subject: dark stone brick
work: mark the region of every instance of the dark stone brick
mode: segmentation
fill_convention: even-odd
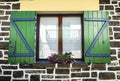
[[[85,71],[89,71],[90,69],[90,67],[88,67],[84,68],[86,67],[82,68],[84,72]]]
[[[8,51],[4,51],[4,54],[7,55],[8,55]]]
[[[18,79],[16,80],[14,79],[13,81],[29,81],[27,80],[22,80],[24,79],[20,80]]]
[[[0,73],[1,75],[2,70],[0,67]]]
[[[113,19],[111,18],[113,17],[109,16],[109,20]]]
[[[115,41],[111,41],[113,42],[110,42],[111,47],[120,47],[120,42]]]
[[[112,11],[111,10],[110,15],[114,15],[116,13]]]
[[[11,29],[7,27],[2,27],[1,30],[4,31],[9,31]]]
[[[110,40],[113,40],[113,37],[110,37]]]
[[[120,12],[120,8],[116,8],[115,10],[116,12]]]
[[[109,28],[110,35],[113,35],[113,31],[112,28]]]
[[[56,69],[56,74],[69,74],[69,69]]]
[[[42,75],[42,78],[51,78],[52,80],[53,76],[54,75]]]
[[[31,81],[40,81],[40,75],[31,75],[30,80]]]
[[[112,55],[115,55],[116,54],[116,50],[114,49],[112,49],[110,50]]]
[[[91,75],[88,73],[73,73],[72,72],[71,77],[89,77]]]
[[[113,5],[107,5],[106,7],[105,5],[105,10],[114,10],[114,9]]]
[[[120,75],[117,75],[117,79],[120,79]]]
[[[110,0],[99,0],[100,4],[110,4]]]
[[[0,15],[3,15],[4,13],[4,11],[2,10],[0,10]]]
[[[111,71],[119,71],[120,69],[119,65],[118,67],[108,67],[108,70]]]
[[[10,24],[10,22],[2,22],[2,25],[5,26],[9,26]]]
[[[17,69],[17,66],[2,66],[2,69]]]
[[[97,72],[92,72],[91,75],[93,77],[97,77]]]
[[[8,16],[2,16],[1,18],[0,16],[0,20],[8,20]]]
[[[119,63],[120,65],[120,61],[119,59]]]
[[[120,20],[120,16],[112,16],[113,20]]]
[[[87,68],[88,66],[88,64],[72,64],[72,67],[75,68]]]
[[[8,4],[12,4],[10,3],[5,3]]]
[[[0,0],[0,2],[7,2],[16,1],[20,1],[18,0]]]
[[[13,77],[16,78],[22,78],[23,76],[23,71],[14,71],[13,73]]]
[[[53,68],[55,67],[55,64],[45,64],[35,63],[33,64],[20,64],[20,68],[27,69],[25,68],[30,69],[40,69]]]
[[[83,79],[83,81],[97,81],[97,79]]]
[[[72,70],[71,68],[71,72],[81,72],[81,68],[73,68]]]
[[[1,51],[0,52],[0,58],[4,56],[3,55]]]
[[[25,78],[28,78],[28,74],[25,74]]]
[[[80,77],[80,73],[71,73],[71,77],[73,78],[74,77]]]
[[[47,73],[49,74],[53,74],[54,69],[47,69]]]
[[[114,38],[116,39],[120,39],[120,33],[114,33]]]
[[[12,11],[6,11],[6,15],[9,15],[11,12]]]
[[[117,4],[117,1],[112,1],[112,4]]]
[[[41,80],[44,81],[52,81],[50,80]],[[54,81],[62,81],[60,80],[51,80]]]
[[[42,73],[45,73],[45,70],[27,70],[24,72],[29,73],[40,73],[38,74]]]
[[[100,73],[99,74],[99,79],[106,80],[115,79],[115,74],[111,72],[102,72]]]
[[[9,46],[8,42],[0,42],[0,49],[7,50],[8,48],[8,44]]]
[[[5,40],[9,40],[9,38],[5,38]]]
[[[69,68],[70,66],[70,64],[63,64],[65,65],[61,64],[58,64],[58,68],[59,67],[63,68],[61,67],[65,68]]]
[[[8,60],[0,60],[0,64],[8,64]]]
[[[106,65],[104,64],[92,64],[92,70],[106,70]]]
[[[120,58],[120,49],[118,53],[118,58]]]
[[[115,6],[116,7],[118,7],[117,3]]]
[[[109,25],[112,26],[119,26],[120,25],[119,21],[109,21]]]
[[[4,75],[11,75],[11,71],[4,71]]]
[[[0,36],[8,36],[10,34],[7,32],[0,32]]]
[[[0,40],[3,40],[3,38],[0,38]]]
[[[69,76],[55,76],[55,78],[69,78]]]
[[[113,30],[116,31],[120,31],[120,28],[114,27]]]
[[[10,6],[6,5],[0,5],[0,9],[10,9]]]
[[[0,81],[11,81],[11,77],[9,76],[0,76]]]
[[[117,60],[117,57],[116,56],[112,56],[111,59],[112,61]]]
[[[100,6],[100,10],[104,10],[104,6]]]
[[[73,79],[70,81],[81,81],[81,79]]]
[[[12,9],[20,9],[20,3],[16,3],[18,4],[13,4],[12,7]]]
[[[87,66],[89,65],[87,64],[72,64],[72,67],[75,68],[80,68],[78,69],[82,68],[84,70],[82,71],[87,71],[91,68]]]
[[[120,6],[120,1],[119,3],[119,8]]]
[[[109,16],[109,20],[112,20],[112,16]]]

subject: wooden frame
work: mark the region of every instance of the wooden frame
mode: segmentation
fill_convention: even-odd
[[[40,21],[40,17],[58,17],[58,53],[61,54],[62,54],[62,50],[63,52],[62,47],[63,47],[62,44],[63,43],[62,40],[62,17],[80,17],[81,23],[80,21],[81,25],[81,29],[82,31],[81,33],[80,31],[82,40],[81,43],[82,50],[81,48],[82,52],[82,55],[81,53],[82,57],[81,59],[76,59],[76,61],[83,61],[84,60],[83,56],[84,58],[84,52],[83,48],[84,50],[83,39],[83,35],[84,37],[83,33],[83,15],[81,14],[38,14],[37,17],[37,27],[36,31],[37,29],[36,34],[36,39],[37,37],[36,46],[36,61],[39,62],[45,63],[43,62],[47,63],[48,62],[47,59],[40,59],[39,56],[39,40],[40,32],[39,34],[40,31],[39,30],[40,26],[39,28]]]

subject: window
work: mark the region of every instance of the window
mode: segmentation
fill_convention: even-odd
[[[41,14],[37,16],[36,12],[34,11],[14,11],[12,12],[11,13],[10,35],[9,50],[9,55],[8,59],[10,63],[32,63],[39,62],[45,63],[47,62],[46,58],[53,53],[63,54],[65,52],[71,52],[73,53],[73,57],[80,63],[82,58],[82,62],[89,63],[110,63],[111,60],[110,55],[110,45],[109,32],[109,28],[108,24],[109,14],[108,12],[98,11],[83,11],[85,12],[81,14],[83,15],[77,14],[73,15],[67,14],[61,15],[63,14],[57,15],[53,14],[49,15],[43,15]],[[36,25],[36,21],[38,22],[37,27]],[[82,25],[82,21],[83,23],[85,25]],[[36,20],[36,16],[38,17]]]
[[[82,42],[82,15],[59,15],[55,16],[51,15],[38,15],[38,35],[37,37],[38,41],[37,46],[38,44],[37,50],[37,54],[38,54],[36,58],[38,59],[36,60],[40,60],[47,59],[48,56],[51,56],[52,53],[63,54],[66,52],[72,52],[72,57],[76,59],[82,59],[83,55],[82,54],[82,45],[83,47]]]

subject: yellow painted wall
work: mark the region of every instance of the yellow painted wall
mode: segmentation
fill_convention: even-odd
[[[25,10],[30,11],[28,10],[33,11],[48,12],[48,11],[51,12],[58,12],[56,11],[60,12],[62,11],[63,12],[69,12],[73,11],[71,12],[76,12],[88,10],[99,10],[99,0],[20,0],[20,10],[23,11],[27,11]]]

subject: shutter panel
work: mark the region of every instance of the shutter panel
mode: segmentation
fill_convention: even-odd
[[[10,36],[9,51],[9,57],[8,59],[10,63],[32,63],[34,62],[34,58],[35,42],[35,12],[33,11],[14,11],[12,12],[11,13],[11,17],[10,32]]]
[[[110,43],[109,34],[108,19],[109,15],[108,12],[96,11],[85,11],[84,14],[84,54],[85,58],[84,58],[86,63],[110,63],[111,58],[110,57]]]

